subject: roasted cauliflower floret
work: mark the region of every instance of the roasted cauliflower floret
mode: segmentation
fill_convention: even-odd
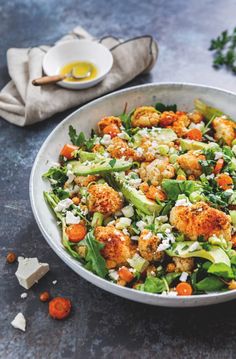
[[[122,208],[123,201],[119,193],[114,190],[113,188],[106,184],[95,184],[90,186],[88,190],[89,194],[88,199],[88,207],[90,212],[99,212],[105,214],[110,214],[114,213]]]
[[[158,125],[160,117],[160,115],[156,109],[154,107],[150,106],[143,106],[136,108],[136,109],[131,117],[131,121],[132,127],[138,127],[142,128],[146,127],[150,128]]]
[[[96,239],[100,242],[105,244],[104,248],[101,251],[102,256],[105,258],[106,262],[108,268],[115,268],[118,266],[127,265],[127,259],[131,258],[136,250],[136,246],[132,245],[129,236],[125,235],[122,231],[118,230],[113,226],[109,226],[105,227],[101,226],[97,226],[94,233]]]
[[[202,168],[199,162],[199,160],[205,160],[205,156],[201,154],[200,154],[196,151],[191,150],[186,153],[180,156],[179,155],[178,162],[181,168],[185,171],[187,175],[192,175],[196,177],[196,178],[200,176],[202,173]]]
[[[157,252],[157,248],[160,243],[160,239],[156,236],[150,231],[146,229],[144,229],[141,234],[138,241],[138,248],[140,253],[143,258],[151,262],[152,261],[161,261],[164,257],[164,252],[158,251]]]
[[[195,110],[192,112],[187,114],[191,122],[195,123],[196,124],[197,124],[203,121],[204,117],[201,113]]]
[[[171,129],[180,137],[184,136],[188,131],[188,127],[190,123],[190,120],[186,113],[178,111],[175,113],[171,111],[166,111],[161,114],[161,118],[159,124],[162,127],[170,128]]]
[[[108,116],[110,117],[105,117],[101,119],[98,123],[98,128],[100,133],[103,133],[104,128],[110,125],[115,125],[119,128],[121,127],[122,123],[120,118],[118,117],[112,116]]]
[[[139,174],[142,180],[146,182],[150,182],[152,185],[157,186],[160,184],[163,178],[173,178],[175,175],[175,171],[174,167],[170,164],[168,158],[163,156],[158,156],[155,160],[150,163],[148,162],[143,162],[139,170]]]
[[[174,257],[172,258],[174,262],[176,267],[175,268],[175,272],[192,272],[194,268],[194,258],[188,258]]]
[[[87,176],[77,176],[74,180],[74,182],[78,185],[82,187],[87,187],[91,182],[95,182],[100,177],[93,175],[89,175]]]
[[[231,230],[230,217],[223,212],[217,209],[211,207],[207,204],[203,202],[199,202],[190,206],[177,206],[173,207],[170,213],[170,221],[171,225],[175,227],[178,231],[185,234],[188,239],[193,240],[197,240],[198,236],[203,236],[206,240],[214,234],[217,236],[223,236],[225,240],[230,241],[231,237]]]
[[[111,143],[108,147],[107,150],[113,158],[117,158],[118,159],[123,157],[126,159],[132,159],[137,160],[137,155],[134,149],[130,148],[127,143],[127,142],[122,139],[118,137],[114,137],[116,138],[113,138]]]
[[[215,131],[215,135],[214,136],[216,140],[220,140],[222,137],[226,144],[230,146],[232,142],[236,137],[236,125],[233,121],[229,120],[223,116],[222,117],[218,117],[216,118],[212,121],[212,125]]]

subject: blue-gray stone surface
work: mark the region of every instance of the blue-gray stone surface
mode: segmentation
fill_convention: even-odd
[[[28,192],[28,185],[31,168],[35,157],[41,145],[49,133],[71,110],[28,128],[18,128],[0,119],[1,172],[0,201],[1,242],[0,257],[0,359],[17,359],[118,358],[152,358],[231,359],[236,357],[236,339],[235,301],[211,307],[188,309],[172,309],[149,306],[128,301],[107,293],[95,287],[75,274],[57,257],[44,240],[37,226],[31,211]],[[131,0],[88,0],[84,1],[68,0],[16,0],[6,1],[0,0],[1,19],[0,24],[0,88],[9,80],[6,64],[6,50],[10,47],[26,47],[41,44],[50,44],[79,24],[98,37],[110,34],[124,38],[144,34],[152,34],[158,40],[160,52],[158,62],[151,74],[140,76],[129,85],[158,81],[177,81],[194,82],[216,86],[236,91],[236,77],[224,70],[216,71],[211,67],[212,55],[208,50],[210,39],[226,28],[232,29],[236,24],[236,2],[232,0],[207,0],[203,1],[185,0],[150,0],[146,2]],[[50,263],[51,270],[48,275],[29,291],[27,299],[21,299],[20,294],[25,291],[19,286],[15,277],[16,264],[10,265],[5,263],[5,256],[11,249],[19,255],[36,256],[42,261]],[[54,321],[48,317],[47,305],[38,301],[39,293],[48,288],[53,295],[61,295],[71,298],[73,305],[72,315],[65,321]],[[22,311],[27,319],[27,332],[23,333],[11,327],[10,323],[18,311]],[[58,282],[55,286],[51,283],[55,278]]]

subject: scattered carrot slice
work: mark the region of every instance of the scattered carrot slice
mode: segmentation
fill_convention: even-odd
[[[62,297],[56,297],[50,301],[49,304],[49,315],[54,319],[60,319],[58,320],[64,319],[69,316],[71,309],[71,301]]]
[[[105,134],[109,134],[111,137],[112,138],[116,137],[119,132],[120,134],[120,131],[117,125],[113,124],[109,124],[111,125],[107,125],[103,130],[104,135]]]
[[[219,175],[216,179],[216,181],[219,187],[223,190],[231,189],[233,186],[233,179],[227,174],[223,173]]]
[[[118,274],[121,280],[123,280],[128,283],[132,281],[134,279],[134,275],[130,272],[128,268],[123,266],[124,267],[122,267],[118,270]]]
[[[190,284],[186,282],[182,282],[180,283],[176,286],[176,290],[179,296],[188,296],[192,295],[192,288]]]
[[[187,134],[187,138],[191,139],[189,140],[201,141],[202,139],[202,133],[199,129],[195,128],[190,130],[189,130]]]
[[[66,232],[69,238],[69,241],[76,243],[82,240],[83,240],[86,235],[87,231],[86,226],[82,223],[78,223],[80,224],[73,224],[67,227]]]
[[[224,160],[221,158],[217,160],[214,170],[214,174],[216,174],[220,173],[222,169],[224,164]]]
[[[67,158],[67,159],[71,159],[75,158],[73,156],[73,152],[78,149],[78,147],[70,144],[65,144],[60,153],[60,155],[61,155]]]

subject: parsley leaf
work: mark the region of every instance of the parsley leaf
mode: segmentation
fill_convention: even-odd
[[[116,160],[115,158],[113,159],[110,161],[109,160],[109,165],[113,168],[115,166]]]

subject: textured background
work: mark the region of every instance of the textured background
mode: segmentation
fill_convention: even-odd
[[[228,359],[235,358],[236,342],[235,302],[211,307],[191,309],[171,309],[145,306],[113,296],[89,284],[72,272],[51,250],[40,233],[31,212],[28,193],[28,182],[33,161],[43,141],[51,131],[69,111],[41,124],[26,128],[18,128],[0,119],[1,168],[0,213],[1,229],[0,276],[0,358],[62,359],[69,358],[166,358],[201,358]],[[149,0],[147,4],[132,0],[120,1],[115,0],[105,1],[88,0],[84,1],[43,0],[7,1],[0,0],[0,75],[0,88],[9,80],[6,64],[5,54],[8,47],[25,47],[40,44],[50,44],[77,25],[80,24],[97,36],[109,34],[125,38],[145,33],[151,34],[157,38],[160,50],[159,61],[151,74],[139,77],[129,85],[158,81],[184,81],[208,84],[236,91],[235,77],[226,71],[216,71],[211,67],[212,55],[207,51],[210,39],[226,28],[233,28],[236,24],[236,0],[175,1],[167,0]],[[5,255],[11,249],[19,255],[32,256],[37,255],[39,259],[50,263],[51,271],[39,284],[31,289],[27,299],[21,299],[20,295],[24,290],[18,285],[14,273],[17,266],[5,264]],[[38,301],[38,293],[48,288],[53,295],[62,295],[71,298],[74,306],[73,313],[68,320],[61,322],[54,321],[47,316],[47,305]],[[23,312],[27,319],[27,332],[23,333],[12,328],[10,322],[19,311]],[[52,283],[56,278],[58,282],[54,287]]]

